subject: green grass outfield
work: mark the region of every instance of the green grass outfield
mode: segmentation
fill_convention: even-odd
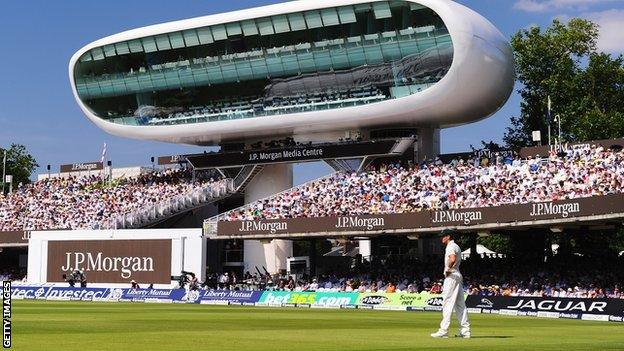
[[[167,304],[66,302],[12,300],[13,349],[21,351],[32,350],[144,350],[148,351],[169,350],[254,350],[295,350],[394,350],[503,350],[507,351],[530,350],[624,350],[624,325],[616,323],[545,319],[491,315],[471,315],[473,338],[468,340],[455,338],[433,339],[428,335],[436,330],[441,314],[432,312],[410,312],[355,310],[336,310]]]

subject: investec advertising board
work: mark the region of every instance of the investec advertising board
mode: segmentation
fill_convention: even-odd
[[[341,232],[345,233],[378,232],[397,230],[412,230],[429,228],[433,231],[441,227],[447,227],[468,228],[475,225],[512,223],[519,222],[531,222],[543,220],[560,220],[580,217],[623,213],[624,194],[614,194],[612,195],[558,201],[482,208],[456,209],[397,214],[309,218],[300,218],[277,220],[239,221],[222,221],[217,223],[217,236],[225,236],[232,237],[250,235],[264,235],[272,237],[283,235],[313,233],[330,233]]]
[[[63,282],[62,275],[71,273],[75,269],[83,270],[89,283],[127,283],[133,280],[158,284],[171,284],[171,263],[172,239],[153,239],[151,240],[91,240],[69,241],[48,241],[47,282]]]

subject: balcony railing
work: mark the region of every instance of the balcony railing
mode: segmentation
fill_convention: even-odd
[[[120,215],[103,224],[100,228],[93,229],[121,229],[142,227],[167,218],[184,211],[199,207],[226,197],[235,192],[233,179],[225,179],[204,188],[196,189],[188,193],[179,195],[169,199],[141,209],[128,213]]]

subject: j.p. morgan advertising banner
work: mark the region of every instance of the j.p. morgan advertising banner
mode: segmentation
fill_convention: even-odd
[[[75,268],[85,272],[88,283],[124,283],[133,280],[158,284],[171,284],[171,240],[158,240],[96,240],[74,241],[48,241],[48,250],[47,282],[63,282],[62,275],[71,273]]]
[[[12,244],[17,245],[28,244],[30,237],[30,231],[0,231],[0,244]]]
[[[79,163],[60,165],[60,173],[82,172],[86,172],[99,170],[103,170],[103,162],[91,162],[89,163]]]
[[[524,315],[557,318],[586,319],[586,320],[621,321],[624,316],[624,300],[620,299],[592,299],[570,298],[514,297],[494,297],[468,296],[466,302],[467,308],[480,309],[484,313],[494,313],[512,315]]]
[[[217,223],[217,236],[247,236],[251,235],[273,237],[292,234],[350,232],[354,233],[365,232],[380,232],[396,230],[409,230],[446,227],[468,228],[472,226],[494,223],[498,224],[524,222],[529,223],[542,220],[565,220],[573,218],[623,213],[624,193],[611,195],[559,201],[481,208],[443,210],[398,214],[311,218],[300,218],[277,220],[239,221],[223,221]]]

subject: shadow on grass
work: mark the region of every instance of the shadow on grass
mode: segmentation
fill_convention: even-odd
[[[502,339],[513,338],[513,336],[472,336],[471,339]]]

